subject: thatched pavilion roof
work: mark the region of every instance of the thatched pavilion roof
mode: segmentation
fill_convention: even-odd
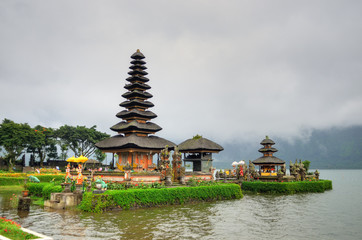
[[[136,60],[142,59],[146,58],[145,57],[140,51],[138,48],[137,51],[133,54],[132,54],[131,58],[134,59],[138,59]]]
[[[275,152],[279,151],[275,148],[260,148],[258,151],[262,153],[267,152]]]
[[[112,137],[104,140],[95,144],[100,149],[105,151],[109,150],[122,149],[127,149],[131,148],[136,149],[161,150],[165,148],[167,144],[171,150],[175,145],[174,143],[168,140],[164,139],[160,137],[154,136],[141,137],[134,134],[128,136],[118,135]]]
[[[156,114],[151,111],[141,111],[137,109],[133,109],[129,111],[127,110],[123,110],[116,115],[117,117],[122,118],[136,117],[141,118],[145,118],[149,119],[156,118],[157,116]]]
[[[266,136],[267,137],[263,140],[262,141],[260,144],[263,145],[267,145],[268,144],[273,145],[276,143],[272,140],[268,138],[270,137]]]
[[[178,145],[179,150],[182,152],[188,152],[201,151],[214,152],[218,152],[224,150],[224,148],[218,144],[206,138],[202,137],[198,138],[192,138],[185,141]]]
[[[261,165],[272,164],[281,165],[285,164],[285,161],[282,160],[276,157],[272,156],[265,156],[261,157],[251,162],[256,165]]]
[[[130,91],[123,94],[122,97],[129,99],[129,98],[136,97],[142,98],[146,99],[154,97],[153,96],[153,95],[145,91],[133,90],[135,91],[130,92]]]
[[[130,122],[123,121],[118,123],[110,128],[112,130],[118,132],[126,132],[134,130],[142,131],[140,132],[147,131],[156,132],[162,130],[162,128],[158,125],[154,123],[150,122],[144,123],[140,123],[135,120],[134,120]]]

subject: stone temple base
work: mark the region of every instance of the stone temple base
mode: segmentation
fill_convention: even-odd
[[[55,209],[65,209],[70,208],[76,206],[81,203],[82,198],[82,194],[80,193],[51,193],[51,197],[50,200],[45,201],[44,204],[45,207],[49,207]]]

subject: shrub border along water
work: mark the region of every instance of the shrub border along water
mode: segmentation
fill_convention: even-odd
[[[270,193],[293,194],[298,193],[319,192],[323,192],[326,190],[332,190],[332,180],[320,180],[318,181],[310,181],[288,182],[263,182],[259,181],[249,182],[242,182],[242,190],[255,193]]]
[[[0,186],[18,185],[20,185],[24,184],[24,179],[26,178],[22,177],[0,177]]]
[[[54,185],[54,183],[28,183],[27,186],[28,189],[30,194],[31,195],[39,197],[43,197],[46,201],[46,199],[50,199],[51,193],[56,192],[62,192],[63,188],[59,185]]]
[[[184,203],[206,201],[224,200],[235,199],[239,199],[243,197],[240,186],[236,184],[224,184],[222,185],[209,186],[189,187],[166,188],[158,189],[140,189],[118,190],[109,190],[102,194],[94,194],[90,192],[84,194],[83,199],[79,207],[82,210],[92,212],[101,212],[116,208],[127,210],[126,209],[151,207],[165,205],[183,204]]]
[[[26,177],[0,177],[0,186],[16,185],[20,185],[24,184],[24,180],[28,178]],[[54,181],[63,181],[65,175],[37,175],[36,177],[42,182],[49,182],[53,180],[54,178]]]

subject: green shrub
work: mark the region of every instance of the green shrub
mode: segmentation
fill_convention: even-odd
[[[0,177],[0,186],[15,185],[23,185],[25,179],[28,179],[28,177]],[[60,182],[64,181],[64,175],[37,175],[36,177],[42,182],[48,182],[48,183],[54,179],[55,182]]]
[[[56,182],[64,182],[65,176],[66,175],[39,175],[35,176],[41,181],[39,182],[48,182],[48,183],[54,180]]]
[[[321,180],[317,181],[310,181],[288,182],[263,182],[259,181],[251,182],[242,182],[242,190],[247,191],[258,193],[273,193],[292,194],[296,193],[317,192],[322,192],[332,189],[332,181],[328,180]]]
[[[62,192],[63,189],[62,188],[60,185],[55,185],[51,183],[46,185],[45,185],[42,190],[42,195],[44,199],[44,200],[49,199],[50,199],[51,193],[58,192]]]
[[[79,207],[81,209],[85,211],[100,212],[107,210],[109,208],[117,208],[128,209],[136,207],[149,207],[161,205],[176,204],[182,204],[187,202],[200,201],[209,201],[227,199],[237,199],[242,197],[240,186],[236,184],[223,184],[223,185],[191,187],[163,188],[159,189],[152,188],[148,189],[111,190],[106,191],[104,194],[96,194],[88,193],[84,194],[83,199]]]
[[[0,186],[16,185],[20,185],[24,184],[24,182],[25,178],[23,177],[0,177]]]
[[[29,191],[30,194],[34,196],[42,197],[43,196],[42,191],[43,193],[43,188],[48,185],[54,185],[51,183],[44,183],[40,182],[42,183],[27,183],[27,187]]]

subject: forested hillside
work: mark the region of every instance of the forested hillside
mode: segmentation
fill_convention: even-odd
[[[356,127],[342,128],[334,128],[326,130],[315,130],[308,139],[296,140],[292,143],[279,138],[276,136],[271,136],[269,137],[275,141],[275,146],[279,151],[274,155],[286,161],[288,166],[291,159],[293,162],[297,159],[307,160],[311,161],[311,168],[324,169],[347,169],[362,168],[362,126],[354,126]],[[223,145],[225,150],[219,154],[215,156],[216,160],[213,165],[218,168],[230,168],[233,161],[247,160],[254,160],[262,155],[257,151],[261,146],[259,144],[262,139],[260,141],[255,143],[236,143]]]

